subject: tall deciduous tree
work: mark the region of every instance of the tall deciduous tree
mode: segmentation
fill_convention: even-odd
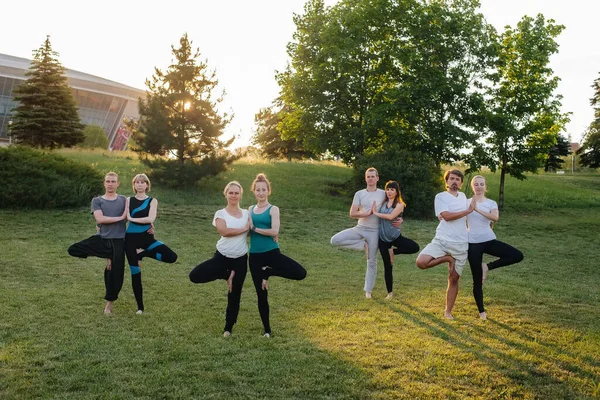
[[[215,71],[208,71],[207,61],[199,61],[200,53],[199,49],[195,49],[185,33],[180,39],[179,47],[172,46],[173,63],[164,72],[156,68],[151,80],[145,81],[148,89],[146,99],[141,99],[139,105],[141,117],[134,138],[141,152],[161,156],[169,156],[169,159],[151,160],[143,156],[142,160],[154,170],[154,176],[168,183],[183,185],[193,183],[202,177],[216,174],[224,170],[235,158],[226,148],[234,141],[233,137],[227,141],[220,141],[224,129],[231,119],[226,113],[220,114],[217,108],[223,97],[213,97],[218,84]],[[174,167],[173,161],[180,165]]]
[[[559,133],[568,121],[568,115],[560,112],[561,96],[553,94],[559,81],[549,66],[550,56],[558,51],[558,43],[554,40],[564,29],[563,25],[558,25],[552,20],[547,20],[541,14],[534,18],[524,16],[515,29],[508,26],[499,38],[497,64],[490,78],[493,83],[488,92],[488,110],[487,115],[489,132],[485,140],[485,150],[474,155],[492,170],[500,169],[499,209],[503,209],[505,180],[506,173],[519,179],[525,179],[524,172],[536,172],[549,149],[555,145]]]
[[[490,49],[489,28],[477,10],[477,0],[461,0],[446,2],[425,2],[414,0],[344,0],[327,9],[322,0],[311,0],[305,5],[304,15],[295,15],[296,31],[287,51],[291,60],[288,69],[277,76],[282,92],[282,100],[294,110],[283,119],[282,128],[284,136],[302,139],[305,144],[322,152],[326,150],[350,163],[363,155],[380,151],[390,145],[427,152],[438,163],[457,160],[460,149],[467,147],[473,136],[483,97],[476,87],[483,77]]]
[[[283,116],[290,111],[284,108],[278,109],[275,105],[268,108],[262,108],[255,116],[256,130],[253,139],[253,144],[260,146],[262,157],[275,158],[299,159],[311,157],[315,157],[314,153],[304,149],[302,143],[297,138],[282,139],[281,135],[280,126]]]
[[[65,69],[58,60],[58,53],[52,50],[49,35],[41,47],[33,52],[34,56],[30,69],[26,74],[28,78],[15,91],[15,99],[18,103],[10,127],[10,134],[16,142],[35,147],[52,149],[63,147],[71,147],[84,141],[83,128],[78,115],[76,104],[64,73]]]
[[[576,152],[580,157],[580,161],[581,165],[596,169],[600,167],[600,78],[597,78],[592,85],[594,91],[594,95],[590,100],[591,105],[594,106],[594,119],[588,128],[584,135],[581,148]]]

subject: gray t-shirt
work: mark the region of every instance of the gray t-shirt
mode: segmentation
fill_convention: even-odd
[[[122,215],[125,209],[126,201],[126,197],[119,194],[115,200],[107,200],[100,196],[92,199],[91,206],[92,215],[97,210],[101,210],[104,216],[111,217],[117,217]],[[118,222],[110,224],[101,224],[99,234],[102,239],[121,239],[125,237],[126,227],[126,219]]]
[[[371,209],[373,202],[376,202],[376,209],[379,209],[382,204],[385,200],[385,192],[381,189],[377,189],[371,193],[365,189],[361,189],[355,193],[352,204],[357,205],[359,211],[364,212]],[[379,229],[379,218],[373,214],[368,217],[358,219],[358,226]]]
[[[392,220],[389,220],[381,218],[380,221],[379,231],[379,235],[380,239],[386,242],[392,242],[399,237],[401,232],[399,228],[394,227],[392,224]],[[388,207],[388,203],[386,200],[379,210],[380,213],[385,214],[391,214],[396,207]]]

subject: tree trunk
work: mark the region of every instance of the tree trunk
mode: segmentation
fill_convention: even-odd
[[[499,201],[498,205],[499,207],[499,211],[503,211],[504,205],[504,191],[505,179],[507,164],[507,160],[506,149],[505,147],[502,156],[501,175],[500,180],[499,197]]]

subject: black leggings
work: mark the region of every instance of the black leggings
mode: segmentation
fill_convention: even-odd
[[[177,259],[177,254],[162,242],[155,240],[154,236],[144,232],[142,233],[127,233],[125,237],[125,250],[132,277],[132,287],[137,304],[138,310],[144,311],[142,282],[141,275],[141,271],[139,267],[139,262],[145,257],[150,257],[157,260],[168,263],[174,263]],[[136,249],[144,249],[144,251],[138,254]]]
[[[380,237],[378,246],[384,265],[384,274],[385,282],[388,293],[393,292],[393,276],[392,269],[393,267],[388,250],[393,246],[395,247],[393,250],[394,254],[413,254],[419,252],[419,245],[414,241],[401,235],[392,242],[383,241]]]
[[[247,272],[247,267],[248,255],[246,254],[237,258],[229,258],[216,251],[212,258],[196,266],[189,274],[190,281],[194,283],[205,283],[220,279],[228,280],[232,269],[235,273],[232,284],[232,291],[228,293],[228,300],[226,312],[226,318],[224,330],[231,332],[234,324],[236,323],[240,307],[241,296],[243,285]]]
[[[268,294],[267,290],[262,290],[262,279],[268,280],[270,276],[277,276],[294,280],[303,280],[307,274],[306,270],[296,261],[282,254],[279,249],[275,249],[262,253],[250,253],[249,262],[250,270],[257,295],[259,312],[263,325],[265,333],[271,333],[269,314]]]
[[[82,241],[72,244],[68,249],[68,253],[72,256],[80,258],[85,258],[92,256],[102,258],[107,258],[111,260],[111,270],[104,269],[105,294],[105,300],[110,301],[115,301],[123,285],[124,271],[124,261],[125,257],[124,250],[125,245],[123,239],[103,239],[98,235],[94,235]]]
[[[472,274],[473,280],[473,295],[480,313],[485,312],[483,299],[482,280],[482,266],[483,254],[487,254],[499,258],[491,263],[487,264],[490,271],[494,269],[518,263],[524,259],[522,252],[515,248],[503,242],[494,239],[490,241],[479,243],[469,243],[468,254],[468,259]]]

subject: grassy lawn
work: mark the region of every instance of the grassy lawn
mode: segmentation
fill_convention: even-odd
[[[538,175],[521,182],[509,178],[506,187],[506,208],[495,228],[498,238],[519,248],[526,255],[522,264],[492,271],[484,287],[488,321],[480,321],[471,292],[471,274],[466,267],[452,322],[443,318],[446,272],[442,267],[421,271],[414,266],[415,256],[396,256],[394,300],[385,301],[382,261],[372,300],[366,300],[362,291],[366,264],[364,254],[331,248],[328,238],[355,223],[347,216],[351,198],[331,195],[330,187],[342,185],[350,176],[350,170],[335,164],[303,163],[267,163],[242,159],[227,173],[192,190],[169,190],[157,186],[151,193],[161,201],[156,236],[176,251],[180,259],[172,265],[147,260],[143,266],[146,313],[138,316],[128,275],[112,316],[103,315],[103,259],[72,259],[65,251],[70,244],[93,233],[93,223],[87,207],[63,211],[0,211],[0,399],[97,399],[411,399],[454,398],[583,399],[600,397],[600,272],[595,255],[600,245],[600,176]],[[274,185],[270,200],[282,209],[281,249],[306,267],[309,276],[302,283],[273,278],[270,283],[272,339],[262,338],[255,293],[248,274],[239,318],[231,338],[222,338],[227,291],[225,281],[194,286],[186,275],[198,263],[212,256],[218,236],[211,224],[213,213],[224,204],[221,191],[227,181],[238,179],[247,191],[257,172],[265,172]],[[102,171],[114,170],[122,175],[121,194],[130,194],[130,178],[143,170],[135,157],[118,157],[104,152],[65,152],[67,156],[87,161]],[[435,234],[436,219],[421,221],[410,219],[409,204],[403,233],[424,247]],[[498,176],[489,175],[490,197],[497,200]],[[247,192],[242,205],[251,205],[254,196]]]

